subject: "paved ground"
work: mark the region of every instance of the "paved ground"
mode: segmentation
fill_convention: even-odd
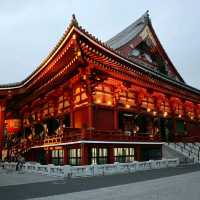
[[[116,200],[120,199],[126,200],[130,199],[139,200],[181,200],[200,200],[200,192],[199,188],[200,182],[200,165],[193,165],[181,167],[164,169],[148,171],[138,172],[131,174],[116,175],[87,178],[65,179],[58,179],[48,180],[48,177],[41,177],[35,174],[35,183],[30,183],[29,179],[34,175],[20,174],[8,175],[9,179],[15,179],[17,185],[10,185],[9,182],[2,178],[2,172],[3,176],[7,176],[4,172],[1,171],[0,176],[0,195],[1,199],[9,200],[11,199],[18,200],[35,198],[36,199],[53,199],[60,200],[62,199],[77,200],[81,199],[86,200],[114,199]],[[25,184],[18,185],[16,179],[20,178],[21,175],[21,180],[23,179]],[[45,182],[37,182],[38,177],[40,180]]]
[[[27,184],[39,182],[46,182],[58,180],[58,178],[44,176],[40,175],[32,174],[27,174],[29,173],[24,174],[20,172],[16,172],[12,170],[1,170],[0,168],[0,191],[1,193],[2,186],[12,186],[16,185]]]
[[[132,200],[130,199],[137,200],[200,200],[200,192],[199,188],[200,180],[200,172],[193,172],[193,173],[157,179],[147,181],[128,184],[92,190],[61,195],[56,195],[42,198],[32,199],[33,200],[80,200],[78,199],[85,200]]]

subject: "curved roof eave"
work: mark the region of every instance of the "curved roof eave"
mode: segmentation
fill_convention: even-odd
[[[80,26],[79,26],[77,21],[73,15],[73,18],[69,26],[55,47],[50,53],[48,56],[34,72],[24,80],[22,82],[4,85],[0,85],[0,90],[7,90],[16,89],[24,87],[27,83],[43,69],[59,50],[63,45],[72,32],[73,31],[75,31],[86,38],[87,39],[94,44],[99,47],[106,52],[112,55],[122,61],[128,64],[136,67],[140,70],[148,73],[161,79],[169,82],[189,91],[194,92],[199,95],[200,95],[200,90],[197,89],[193,87],[182,83],[172,79],[164,75],[154,71],[144,66],[139,65],[138,63],[134,63],[134,62],[126,58],[107,45],[107,44],[102,42],[88,32]],[[10,86],[8,87],[5,86]]]
[[[26,78],[22,81],[14,83],[2,84],[0,84],[0,90],[9,90],[18,89],[23,87],[31,81],[39,72],[43,70],[48,63],[52,60],[55,55],[63,45],[65,42],[69,37],[74,29],[74,28],[77,24],[77,22],[74,15],[71,17],[73,17],[70,24],[65,32],[51,52],[49,54],[35,70]]]
[[[107,45],[107,44],[100,41],[96,38],[90,34],[80,27],[75,27],[75,30],[80,34],[87,38],[88,40],[108,53],[111,54],[116,57],[122,61],[123,61],[128,64],[133,65],[142,71],[146,72],[154,76],[158,77],[162,80],[169,82],[178,86],[184,89],[188,90],[197,94],[200,95],[200,90],[198,90],[198,89],[181,82],[175,80],[170,78],[167,76],[158,72],[151,70],[151,69],[144,66],[139,65],[138,63],[134,63],[132,60],[128,59]]]

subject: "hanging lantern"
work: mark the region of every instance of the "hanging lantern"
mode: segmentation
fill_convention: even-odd
[[[167,117],[168,113],[165,111],[163,114],[164,117]]]
[[[21,119],[9,119],[5,120],[5,121],[7,132],[10,136],[11,135],[17,133],[21,130]]]

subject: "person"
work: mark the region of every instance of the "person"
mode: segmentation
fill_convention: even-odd
[[[5,161],[0,159],[0,164],[3,170],[5,167],[4,162]]]
[[[19,155],[17,159],[16,171],[18,171],[22,169],[23,165],[25,162],[25,160],[23,156]]]
[[[13,152],[12,152],[10,156],[11,163],[12,162],[16,161],[15,160],[15,156]]]

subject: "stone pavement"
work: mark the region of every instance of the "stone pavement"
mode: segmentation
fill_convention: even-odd
[[[21,174],[11,171],[0,170],[0,199],[7,200],[40,199],[54,199],[58,200],[63,199],[72,199],[76,200],[83,199],[92,199],[96,200],[103,199],[116,199],[114,200],[122,199],[124,200],[129,199],[144,200],[148,199],[157,200],[186,200],[184,199],[196,200],[200,199],[199,187],[200,183],[200,165],[188,165],[185,166],[147,171],[142,171],[129,174],[122,174],[106,176],[91,177],[85,178],[63,179],[44,176],[33,174]]]
[[[4,170],[0,169],[0,190],[2,186],[8,186],[17,185],[33,183],[40,182],[44,182],[58,180],[58,178],[51,177],[38,175],[29,173],[24,174],[23,172],[18,172],[11,170]]]
[[[139,182],[128,184],[123,185],[92,190],[61,195],[47,196],[49,197],[30,199],[33,200],[80,200],[78,199],[85,200],[132,200],[130,199],[137,200],[200,200],[200,192],[199,188],[200,184],[200,171],[197,172],[189,173],[187,174],[157,179],[151,180],[144,182]]]

